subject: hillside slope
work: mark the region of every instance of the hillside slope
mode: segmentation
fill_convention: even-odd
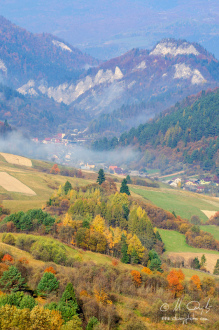
[[[122,134],[119,139],[114,138],[110,140],[105,139],[94,142],[94,148],[99,150],[112,149],[116,146],[123,147],[129,145],[135,146],[142,152],[138,161],[138,166],[144,167],[147,163],[150,166],[157,166],[162,170],[175,164],[181,164],[181,169],[183,163],[188,165],[198,166],[207,171],[212,170],[218,174],[218,168],[219,160],[218,155],[219,143],[218,139],[219,131],[219,118],[218,114],[219,98],[219,89],[203,91],[186,99],[180,103],[178,103],[173,107],[162,113],[153,120],[130,130]]]
[[[90,69],[81,79],[75,82],[57,86],[35,83],[35,86],[24,85],[19,90],[22,94],[31,93],[33,87],[35,92],[44,94],[54,98],[58,102],[62,101],[67,104],[74,103],[78,108],[82,108],[95,114],[105,111],[110,111],[124,104],[128,104],[141,101],[151,101],[159,99],[163,101],[163,108],[169,104],[188,95],[210,87],[216,87],[218,78],[219,65],[216,59],[199,45],[180,40],[168,39],[164,39],[155,46],[151,51],[145,50],[134,49],[119,57],[110,60],[100,65],[99,67]]]
[[[11,84],[15,87],[19,87],[22,83],[26,83],[29,79],[40,80],[45,79],[46,81],[54,84],[71,79],[75,79],[80,73],[83,70],[91,65],[95,65],[99,62],[92,57],[82,53],[79,49],[73,47],[57,37],[50,34],[33,34],[13,24],[2,16],[0,16],[0,72],[1,76],[7,84]]]

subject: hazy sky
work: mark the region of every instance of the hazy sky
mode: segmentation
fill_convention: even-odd
[[[142,47],[146,48],[151,47],[163,37],[167,37],[184,38],[190,41],[198,41],[211,51],[219,55],[218,45],[219,31],[219,0],[213,0],[130,0],[67,0],[63,1],[57,0],[39,0],[35,1],[25,0],[0,0],[0,14],[15,23],[27,29],[32,32],[47,32],[52,33],[78,47],[94,56],[101,58],[108,58],[121,53],[135,47]]]

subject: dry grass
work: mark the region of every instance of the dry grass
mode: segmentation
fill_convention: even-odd
[[[169,252],[167,255],[171,258],[177,259],[175,258],[179,257],[183,257],[185,261],[185,265],[189,266],[188,265],[189,259],[193,259],[197,256],[200,262],[202,257],[203,253],[184,252],[183,253],[179,252]],[[218,258],[219,260],[219,255],[208,253],[210,254],[205,254],[206,260],[206,268],[208,272],[209,270],[212,274],[217,261]]]
[[[27,186],[12,176],[5,172],[0,172],[0,185],[6,190],[10,192],[17,192],[30,195],[36,195],[36,193],[31,189]]]
[[[201,210],[209,219],[211,216],[215,216],[213,215],[218,211]]]
[[[10,154],[6,153],[0,153],[5,159],[7,162],[12,164],[19,165],[23,166],[32,167],[32,163],[30,159],[20,156]]]

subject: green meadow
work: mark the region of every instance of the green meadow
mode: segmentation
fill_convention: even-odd
[[[183,218],[190,220],[192,215],[196,215],[200,217],[205,223],[208,219],[207,217],[201,210],[215,211],[219,211],[219,202],[211,197],[186,191],[175,189],[162,188],[158,189],[146,188],[140,188],[135,186],[131,186],[130,189],[134,193],[139,195],[153,204],[166,210],[171,212],[175,211],[176,215],[179,215]]]

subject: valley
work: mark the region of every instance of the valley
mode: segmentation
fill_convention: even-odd
[[[112,4],[98,1],[91,3],[82,0],[79,5],[69,1],[65,3],[50,0],[36,6],[25,2],[25,12],[12,0],[9,5],[4,0],[2,6],[3,16],[6,6],[14,6],[9,18],[17,18],[12,22],[0,15],[0,330],[135,330],[218,329],[219,279],[219,61],[212,51],[215,46],[208,43],[217,39],[217,5],[211,0],[207,4],[202,1],[182,5],[180,1],[154,2],[135,1],[135,8],[127,0]],[[48,30],[43,31],[43,25],[36,28],[27,24],[30,16],[42,23],[47,16]],[[128,3],[134,10],[127,29]],[[144,25],[135,24],[142,17]],[[96,32],[95,39],[85,40]],[[98,3],[98,15],[94,12]]]

